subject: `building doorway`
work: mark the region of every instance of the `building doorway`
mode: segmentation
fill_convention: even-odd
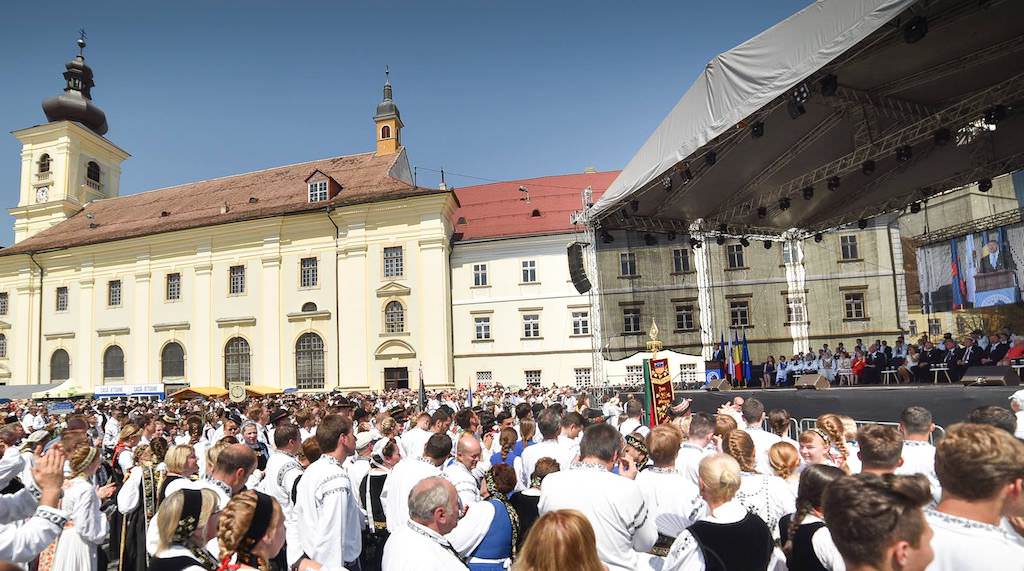
[[[384,368],[384,390],[409,389],[409,381],[408,368],[404,367],[398,368]]]

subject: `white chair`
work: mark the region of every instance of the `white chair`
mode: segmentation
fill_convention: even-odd
[[[839,381],[839,385],[841,386],[844,384],[851,386],[853,385],[853,374],[852,369],[838,369],[837,374]]]
[[[930,368],[933,373],[933,384],[937,384],[939,377],[940,373],[945,376],[947,383],[952,383],[951,377],[949,373],[949,367],[943,364],[938,365],[934,365]]]
[[[898,384],[898,374],[896,369],[887,369],[882,371],[882,384],[890,384],[890,378],[894,384]]]

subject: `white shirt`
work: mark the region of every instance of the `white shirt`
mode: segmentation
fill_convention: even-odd
[[[300,532],[297,511],[291,499],[291,493],[295,486],[295,482],[303,473],[302,467],[292,454],[275,450],[270,454],[265,471],[265,476],[257,487],[258,490],[275,498],[280,505],[285,518],[287,557],[289,565],[293,564],[302,555],[299,549],[300,541]]]
[[[39,505],[33,516],[23,522],[14,522],[0,525],[0,560],[18,563],[28,563],[37,557],[47,546],[56,541],[63,529],[68,517],[68,513],[62,510]]]
[[[924,512],[934,534],[931,544],[935,555],[933,562],[927,567],[927,571],[987,571],[991,570],[1010,571],[1024,570],[1024,548],[1014,543],[1007,533],[998,527],[928,509]]]
[[[903,444],[902,457],[904,463],[895,470],[895,474],[902,475],[923,474],[929,481],[934,502],[936,505],[941,497],[941,486],[934,468],[935,447],[928,442],[905,440]]]
[[[413,569],[420,571],[465,571],[467,568],[454,552],[447,540],[438,533],[417,523],[410,521],[392,533],[385,544],[382,563],[382,571],[407,571]]]
[[[827,527],[822,527],[813,534],[811,540],[813,551],[818,560],[823,566],[831,571],[845,571],[845,563],[841,555],[835,545],[832,539],[831,534]],[[823,522],[822,519],[812,514],[809,514],[802,520],[801,525],[813,523]]]
[[[689,479],[674,468],[666,469],[655,467],[649,467],[638,474],[635,481],[642,491],[650,517],[657,523],[658,516],[664,513],[672,513],[688,518],[692,523],[707,512],[707,505],[699,495],[699,490]],[[659,527],[658,532],[666,535],[673,536],[667,531]]]
[[[1016,412],[1017,426],[1015,434],[1015,437],[1019,439],[1024,439],[1024,410]]]
[[[539,510],[541,514],[560,509],[574,509],[582,512],[594,527],[599,557],[608,567],[610,571],[632,571],[649,559],[646,554],[653,546],[657,539],[657,531],[653,517],[649,517],[648,510],[641,488],[635,481],[608,472],[604,467],[591,464],[581,464],[568,470],[550,474],[545,478],[539,503]]]
[[[558,444],[557,438],[550,440],[545,440],[525,448],[521,455],[522,461],[522,472],[516,475],[519,479],[520,485],[523,489],[530,487],[530,479],[538,461],[545,457],[549,457],[558,461],[562,460],[564,453],[564,448]],[[568,464],[563,467],[567,468]]]
[[[681,446],[680,451],[676,458],[676,468],[682,475],[686,477],[691,484],[695,486],[699,486],[699,475],[698,471],[700,461],[709,454],[708,449],[700,447],[695,444],[688,442],[684,442]]]
[[[433,434],[433,432],[415,427],[402,435],[403,458],[415,458],[422,457],[424,452],[424,448],[428,440]]]
[[[759,426],[747,426],[744,430],[751,438],[754,444],[755,450],[755,462],[758,471],[763,474],[772,474],[773,472],[769,458],[769,449],[776,443],[782,440],[778,435],[764,430]]]
[[[100,502],[94,487],[92,483],[83,477],[76,477],[64,491],[64,496],[61,503],[62,509],[68,513],[72,524],[71,528],[84,542],[97,546],[103,543],[109,533],[109,521],[105,514],[100,511]]]
[[[675,514],[665,514],[660,518],[664,527],[675,532],[676,537],[667,555],[659,567],[660,571],[701,571],[706,568],[703,554],[694,536],[687,530],[683,529],[684,521]],[[712,512],[705,515],[699,520],[719,524],[732,524],[743,520],[747,515],[747,509],[734,499],[720,506]],[[775,554],[772,560],[767,569],[776,569]]]
[[[106,447],[114,447],[117,443],[118,436],[121,428],[119,421],[112,417],[107,419],[104,431],[103,444]]]
[[[795,512],[795,497],[789,484],[777,476],[769,475],[748,473],[744,472],[741,476],[741,485],[733,500],[742,505],[749,511],[757,515],[768,525],[774,539],[779,540],[778,523],[782,516]]]
[[[335,568],[343,568],[346,562],[357,560],[361,551],[361,534],[363,520],[350,479],[336,459],[325,454],[306,469],[298,485],[295,509],[300,531],[299,546],[304,553],[318,563]]]
[[[560,469],[564,470],[570,467],[579,454],[579,438],[574,439],[561,434],[558,438],[558,443],[561,448],[561,455],[557,459],[560,465]]]
[[[638,419],[630,418],[625,419],[619,427],[620,433],[624,436],[631,434],[635,432],[639,432],[645,438],[651,429],[645,426]]]
[[[428,460],[420,457],[402,459],[392,470],[385,481],[381,496],[381,501],[384,508],[388,529],[392,533],[403,528],[409,520],[408,502],[409,494],[416,485],[425,478],[442,475],[441,469]]]

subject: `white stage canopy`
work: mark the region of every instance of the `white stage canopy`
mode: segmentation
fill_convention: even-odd
[[[794,227],[808,232],[824,230],[903,207],[936,193],[1007,172],[1024,166],[1024,128],[1019,106],[1024,92],[1024,3],[1020,0],[820,0],[711,61],[590,212],[590,219],[605,227],[629,227],[654,231],[684,231],[700,219],[704,228],[734,235],[775,235]]]

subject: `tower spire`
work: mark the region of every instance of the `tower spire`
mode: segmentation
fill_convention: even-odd
[[[385,83],[383,87],[383,98],[376,108],[376,112],[373,118],[376,126],[377,150],[378,155],[394,154],[401,147],[400,134],[403,125],[398,107],[393,100],[393,90],[390,81],[390,71],[389,66],[385,65]]]
[[[389,66],[386,65],[385,70],[386,81],[383,90],[383,101],[393,101],[393,92],[392,87],[390,81],[390,77]]]
[[[49,122],[66,120],[78,122],[98,134],[103,135],[108,130],[105,114],[92,100],[91,89],[94,85],[92,69],[85,63],[84,52],[86,45],[85,29],[81,29],[76,43],[80,53],[65,65],[66,71],[62,74],[66,82],[63,94],[46,99],[42,105],[45,114]]]

